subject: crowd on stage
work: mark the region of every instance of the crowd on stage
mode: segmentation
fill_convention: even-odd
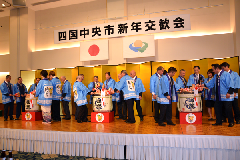
[[[75,119],[79,123],[88,122],[88,108],[86,104],[93,104],[93,97],[96,93],[97,90],[107,89],[112,96],[112,103],[114,114],[116,113],[116,104],[118,108],[119,119],[123,119],[128,123],[135,123],[134,110],[133,111],[134,101],[136,104],[136,108],[141,122],[143,119],[142,108],[140,104],[145,89],[141,79],[136,74],[134,70],[128,74],[126,70],[122,70],[118,75],[118,82],[111,78],[110,72],[105,72],[106,80],[102,83],[98,81],[98,76],[94,76],[94,81],[90,83],[87,87],[82,83],[85,75],[81,74],[77,77],[72,89],[70,83],[65,76],[57,77],[56,78],[54,70],[49,73],[45,70],[41,70],[41,78],[36,78],[36,83],[32,85],[28,92],[26,87],[22,82],[22,78],[18,76],[18,82],[14,85],[10,83],[11,79],[10,75],[6,75],[6,80],[2,83],[0,88],[2,93],[2,102],[4,105],[4,121],[8,121],[8,107],[10,120],[19,120],[21,112],[25,112],[25,98],[29,93],[38,98],[37,102],[41,107],[43,119],[43,123],[49,124],[55,121],[61,121],[60,112],[60,106],[61,100],[65,115],[65,120],[70,120],[69,102],[71,101],[71,93],[73,90],[74,96],[74,101],[76,108]],[[228,120],[229,127],[233,127],[235,123],[240,125],[240,113],[238,105],[238,90],[240,87],[240,79],[238,74],[230,69],[230,66],[226,61],[221,64],[212,64],[212,68],[207,71],[208,78],[205,78],[200,72],[200,66],[194,66],[194,74],[190,75],[188,81],[185,78],[185,69],[180,69],[178,78],[174,81],[173,77],[177,71],[175,67],[170,67],[167,71],[161,66],[158,67],[156,73],[151,76],[150,81],[150,90],[155,110],[155,114],[154,118],[156,123],[160,126],[173,125],[177,125],[172,122],[172,102],[178,102],[178,94],[185,94],[194,90],[195,86],[198,86],[198,93],[201,93],[202,99],[205,99],[205,104],[208,109],[209,117],[208,121],[213,121],[215,120],[212,113],[212,107],[214,107],[216,118],[216,123],[212,124],[215,126],[221,125]],[[13,118],[13,113],[14,102],[15,100],[17,105],[16,112],[16,119]],[[179,113],[177,108],[176,113],[176,117],[179,118]],[[87,95],[90,95],[90,102],[87,101]]]

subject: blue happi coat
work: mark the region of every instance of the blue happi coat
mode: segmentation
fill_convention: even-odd
[[[142,82],[140,78],[137,78],[137,76],[133,79],[134,81],[136,96],[136,100],[141,100],[139,98],[139,94],[145,92],[146,91]]]
[[[5,104],[15,101],[13,100],[13,96],[12,95],[11,97],[7,95],[9,94],[13,94],[13,86],[10,82],[11,90],[8,88],[8,85],[6,81],[5,81],[1,84],[0,88],[2,93],[2,103]]]
[[[192,74],[191,76],[190,74],[187,85],[188,87],[192,87],[192,84],[196,84],[195,85],[197,84],[197,79],[195,74]],[[201,74],[199,74],[199,79],[201,76],[204,84],[205,79],[203,75]]]
[[[52,99],[55,100],[60,100],[61,98],[61,93],[62,95],[61,90],[61,82],[58,77],[54,77],[50,82],[51,82],[53,86],[53,90]]]
[[[156,91],[156,87],[158,83],[158,79],[159,81],[162,76],[160,75],[156,72],[156,73],[151,76],[150,81],[150,93],[153,94],[153,92],[156,96],[157,95]],[[153,98],[152,96],[152,101],[157,101]]]
[[[105,79],[104,86],[105,84],[105,89],[107,89],[112,88],[114,91],[115,87],[115,82],[116,84],[115,80],[110,77],[110,79],[106,80]],[[116,93],[112,94],[112,101],[116,101],[116,94],[114,94]]]
[[[214,75],[214,79],[213,77],[208,83],[205,83],[206,87],[210,89],[214,87],[215,87],[214,89],[215,95],[213,96],[215,96],[214,100],[216,100],[216,83],[220,84],[218,86],[218,95],[219,101],[233,101],[234,97],[233,93],[232,95],[231,93],[230,98],[226,98],[226,94],[227,94],[230,88],[234,88],[234,84],[230,74],[228,72],[221,70],[219,75],[220,77],[218,82],[216,82],[217,76],[217,74]]]
[[[35,82],[34,84],[32,84],[28,93],[30,94],[30,92],[34,91],[36,89],[37,85]]]
[[[95,86],[95,82],[92,82],[88,84],[88,87],[89,91],[92,91],[93,88],[94,90]],[[99,88],[101,91],[103,83],[99,82],[97,83],[100,83],[100,86]],[[90,95],[90,100],[89,104],[92,104],[92,95]]]
[[[195,74],[192,74],[191,76],[190,74],[187,85],[188,87],[192,87],[192,84],[196,84],[195,85],[197,84],[197,79]],[[204,81],[201,83],[204,83],[205,79],[203,75],[201,74],[199,74],[199,78],[202,77],[202,81]],[[202,96],[203,98],[204,94],[204,91],[203,89],[201,97]]]
[[[20,87],[19,89],[20,85],[19,87],[20,84],[18,83],[16,84],[14,84],[13,89],[13,94],[19,93],[20,95]],[[16,97],[16,102],[18,102],[16,103],[21,102],[21,94],[20,97]],[[24,93],[29,93],[27,91],[27,87],[23,84],[22,84],[24,88]]]
[[[36,95],[34,96],[38,97],[37,103],[42,106],[51,106],[52,102],[52,98],[53,88],[52,83],[46,78],[45,78],[41,80],[40,81],[37,86],[36,91]]]
[[[177,79],[176,77],[176,83],[182,88],[186,88],[187,87],[187,83],[186,79],[180,76],[179,75]],[[184,83],[185,80],[185,85]]]
[[[119,102],[121,102],[120,95],[120,93],[115,93],[116,97],[116,101]],[[120,81],[119,81],[115,83],[115,88],[117,88],[117,84],[118,85]]]
[[[130,76],[126,75],[122,77],[120,81],[116,87],[116,89],[120,91],[121,89],[123,92],[124,96],[124,100],[133,99],[131,98],[135,99],[136,98],[136,94],[135,89],[134,81]]]
[[[73,86],[74,97],[74,101],[77,105],[78,106],[82,106],[86,104],[88,104],[87,99],[87,95],[89,91],[87,87],[81,82],[76,81]]]
[[[240,88],[240,84],[239,81],[240,81],[238,73],[231,70],[230,69],[228,73],[230,73],[232,79],[234,84],[234,88],[236,91],[236,97],[234,98],[238,99],[238,90],[236,90]]]
[[[70,102],[71,100],[71,85],[69,81],[67,80],[66,80],[63,85],[62,90],[62,94],[66,93],[65,94],[67,95],[63,98],[63,101],[66,101]]]
[[[205,89],[205,100],[214,100],[215,91],[214,87],[210,89]],[[206,77],[204,84],[205,82],[205,84],[209,82],[212,78],[210,80],[209,76],[207,79]]]
[[[176,102],[178,101],[178,97],[177,92],[180,88],[180,87],[173,79],[173,92],[171,89],[170,81],[170,77],[167,73],[166,75],[162,75],[164,76],[160,79],[160,87],[158,95],[159,96],[159,100],[161,104],[171,104],[172,102]],[[166,96],[164,96],[165,93],[169,93],[168,94],[171,98],[171,100],[168,100]]]
[[[155,85],[155,91],[156,99],[157,103],[161,104],[159,93],[161,93],[160,79],[163,77],[161,75],[161,78],[156,80]]]

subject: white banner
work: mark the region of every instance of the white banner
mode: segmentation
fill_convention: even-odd
[[[155,56],[155,47],[154,36],[152,35],[147,35],[145,36],[140,36],[124,37],[123,40],[123,58],[129,58],[146,57]]]
[[[190,15],[188,14],[184,14],[182,15],[165,16],[161,17],[149,18],[135,20],[131,20],[101,24],[87,26],[83,26],[74,28],[68,28],[54,31],[54,42],[55,44],[60,43],[72,42],[79,41],[95,39],[125,36],[143,34],[157,33],[162,32],[167,32],[187,30],[191,30],[190,19]]]

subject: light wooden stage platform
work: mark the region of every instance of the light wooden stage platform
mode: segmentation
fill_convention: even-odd
[[[183,124],[179,125],[179,120],[173,118],[173,122],[177,124],[176,126],[168,126],[164,127],[160,126],[155,122],[153,117],[145,116],[144,121],[140,122],[140,118],[136,116],[136,124],[128,124],[121,120],[115,118],[114,122],[108,123],[93,123],[89,122],[77,123],[73,115],[71,120],[64,120],[50,124],[42,124],[42,121],[31,121],[13,120],[4,121],[3,117],[0,117],[0,149],[13,150],[27,152],[35,152],[47,154],[56,154],[74,156],[79,156],[103,158],[118,159],[154,160],[203,160],[201,159],[222,160],[229,159],[234,160],[238,160],[240,156],[240,125],[236,125],[230,129],[227,122],[220,126],[211,126],[216,121],[208,121],[208,117],[203,117],[203,124],[189,125]]]
[[[74,116],[72,116],[71,120],[64,120],[63,118],[61,122],[54,122],[51,124],[42,124],[42,121],[25,121],[19,120],[11,121],[13,120],[4,121],[3,117],[0,117],[0,128],[22,129],[33,130],[59,131],[72,132],[91,132],[114,133],[137,134],[167,134],[190,135],[212,135],[235,136],[240,136],[240,124],[235,124],[233,128],[228,127],[228,123],[225,123],[221,126],[211,126],[216,121],[208,121],[208,117],[203,117],[203,124],[195,124],[197,125],[191,124],[179,124],[179,120],[173,118],[173,122],[177,124],[176,126],[168,126],[164,127],[160,126],[155,122],[153,117],[145,116],[143,121],[141,123],[139,117],[135,117],[137,122],[134,124],[128,124],[123,121],[125,120],[118,120],[116,115],[114,122],[108,123],[93,123],[89,122],[77,123]],[[90,120],[90,117],[87,118]]]

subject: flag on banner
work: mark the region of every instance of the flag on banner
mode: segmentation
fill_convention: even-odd
[[[146,57],[155,56],[155,47],[154,36],[152,35],[148,35],[146,36],[141,36],[127,37],[123,38],[123,58],[129,58]]]
[[[85,42],[81,42],[80,45],[80,61],[84,61],[99,60],[107,60],[108,58],[108,41],[107,39],[105,40],[97,40]]]

